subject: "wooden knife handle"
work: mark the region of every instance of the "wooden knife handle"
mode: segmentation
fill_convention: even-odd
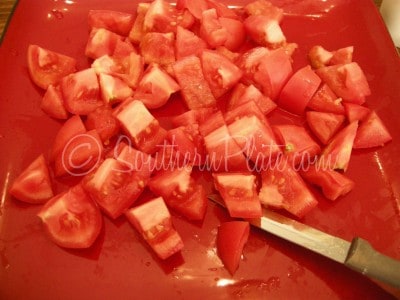
[[[364,275],[383,283],[390,285],[400,290],[400,261],[384,255],[375,250],[367,241],[358,237],[353,239],[348,255],[345,262],[345,265],[354,270]]]

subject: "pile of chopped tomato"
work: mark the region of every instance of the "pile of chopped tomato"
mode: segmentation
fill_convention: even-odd
[[[308,185],[317,185],[328,200],[334,200],[350,192],[355,183],[345,175],[353,148],[369,148],[383,146],[392,138],[376,112],[364,105],[371,92],[361,66],[353,60],[353,46],[329,51],[318,45],[309,50],[309,65],[293,70],[292,55],[298,45],[287,40],[281,26],[284,11],[265,0],[256,0],[239,9],[232,9],[214,0],[178,0],[175,6],[163,0],[155,0],[150,3],[139,3],[136,15],[113,11],[95,10],[88,13],[89,34],[84,54],[93,61],[90,68],[77,70],[75,59],[32,44],[28,50],[28,67],[33,83],[45,90],[40,108],[51,117],[65,121],[55,138],[49,157],[42,154],[15,179],[9,193],[23,202],[44,204],[39,214],[47,234],[59,246],[70,248],[86,248],[91,246],[101,231],[102,214],[112,219],[125,217],[161,259],[165,259],[184,248],[184,242],[173,225],[170,210],[192,221],[203,221],[207,208],[206,188],[192,174],[195,169],[212,173],[215,189],[222,197],[231,217],[244,219],[261,217],[263,207],[285,210],[299,219],[319,204]],[[235,273],[249,233],[249,222],[233,221],[220,225],[216,242],[219,255],[229,272]],[[162,109],[174,98],[184,102],[187,111],[179,115],[170,115],[171,123],[168,128],[154,116],[153,109]],[[269,115],[276,110],[283,110],[304,118],[304,126],[269,122]],[[70,176],[79,177],[79,183],[65,191],[54,191],[53,179]],[[154,195],[154,199],[137,204],[145,188]]]

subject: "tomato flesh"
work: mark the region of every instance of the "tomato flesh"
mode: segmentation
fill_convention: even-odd
[[[52,184],[47,164],[43,155],[43,153],[31,163],[26,169],[22,171],[19,175],[14,181],[9,191],[12,196],[21,201],[34,204],[40,204],[45,202],[54,196],[52,188]]]
[[[46,232],[51,240],[60,247],[77,249],[88,248],[93,244],[101,232],[102,224],[102,216],[96,204],[79,184],[73,187],[66,192],[56,196],[46,203],[41,210],[38,215],[42,221]]]

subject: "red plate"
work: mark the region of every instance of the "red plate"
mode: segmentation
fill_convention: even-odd
[[[223,210],[210,203],[204,224],[193,224],[174,216],[174,221],[185,242],[183,253],[163,262],[157,260],[124,218],[112,222],[106,218],[102,236],[91,249],[83,251],[70,251],[59,248],[47,239],[36,216],[40,206],[25,205],[10,198],[7,192],[11,182],[25,166],[49,147],[60,124],[46,116],[39,108],[42,92],[34,86],[28,75],[26,59],[27,45],[32,43],[78,58],[80,68],[88,67],[88,60],[82,57],[88,33],[86,17],[89,9],[112,9],[134,13],[138,0],[34,1],[19,2],[0,50],[0,158],[2,190],[0,217],[0,299],[75,299],[79,298],[102,299],[114,298],[169,299],[173,298],[212,299],[237,297],[256,298],[271,296],[276,298],[373,299],[391,298],[386,293],[367,279],[333,262],[257,230],[252,230],[248,244],[245,248],[243,261],[233,278],[223,267],[215,252],[216,226],[227,217]],[[368,240],[381,252],[400,259],[400,159],[400,107],[399,103],[400,87],[397,81],[400,76],[399,58],[373,2],[352,0],[276,0],[277,4],[285,8],[287,15],[283,22],[283,28],[289,41],[297,42],[300,47],[295,55],[296,69],[306,63],[306,54],[312,45],[320,44],[331,50],[350,45],[356,46],[354,58],[366,72],[372,91],[367,104],[377,111],[393,136],[393,143],[375,151],[355,151],[347,173],[356,183],[355,189],[347,196],[334,203],[322,199],[318,208],[305,217],[304,222],[330,233],[349,240],[356,235]],[[159,113],[165,116],[176,114],[171,105]],[[228,4],[243,5],[247,1],[225,0]]]

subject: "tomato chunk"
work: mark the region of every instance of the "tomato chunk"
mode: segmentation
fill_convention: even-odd
[[[63,77],[76,71],[76,60],[68,56],[52,51],[42,48],[36,45],[29,45],[27,54],[28,66],[28,70],[31,78],[34,83],[38,86],[43,89],[47,89],[49,85],[56,85]]]
[[[345,116],[329,113],[311,111],[307,111],[306,116],[307,122],[311,130],[318,138],[323,144],[327,144],[331,138],[335,135],[345,121]]]
[[[99,76],[99,83],[102,97],[103,101],[107,104],[112,104],[124,101],[125,100],[133,95],[133,90],[120,78],[102,73]]]
[[[64,100],[65,107],[70,113],[75,114],[86,115],[97,108],[103,105],[103,102],[100,96],[100,88],[97,76],[93,68],[89,68],[69,75],[63,78],[61,82],[61,88]]]
[[[342,103],[342,99],[337,97],[335,93],[331,90],[327,84],[323,83],[308,103],[307,106],[309,108],[316,111],[323,112],[339,114],[345,114],[345,109]]]
[[[103,28],[93,28],[91,31],[86,45],[85,54],[88,57],[94,59],[98,58],[104,55],[113,55],[118,41],[123,39],[123,37],[115,33]]]
[[[333,201],[340,197],[345,195],[351,191],[354,187],[355,183],[344,175],[336,171],[329,169],[319,168],[315,166],[310,166],[309,168],[301,171],[301,176],[307,181],[320,187],[325,197]]]
[[[119,121],[123,129],[130,137],[137,148],[146,153],[153,153],[157,150],[157,146],[163,142],[166,136],[166,130],[161,127],[157,119],[150,113],[142,102],[138,100],[130,100],[128,99],[114,112],[115,116]]]
[[[50,116],[57,119],[68,119],[69,115],[66,109],[65,109],[63,97],[59,85],[55,86],[51,85],[49,85],[42,99],[41,104],[40,106],[43,111]]]
[[[177,30],[175,45],[175,52],[177,60],[187,56],[194,55],[199,55],[202,51],[202,50],[207,48],[206,42],[204,41],[194,33],[192,31],[185,29],[178,25]]]
[[[69,248],[89,248],[95,241],[100,233],[102,226],[102,216],[96,204],[79,184],[73,187],[66,192],[56,196],[46,203],[37,216],[42,220],[46,232],[51,240],[60,247]]]
[[[226,269],[233,275],[236,271],[238,269],[244,247],[247,242],[249,235],[250,230],[250,226],[248,222],[244,221],[232,221],[223,223],[218,227],[217,242],[216,240],[218,254],[222,261]]]
[[[291,165],[291,163],[282,159],[280,162],[273,167],[262,172],[262,186],[259,195],[261,203],[265,206],[270,206],[281,209],[282,208],[286,210],[295,216],[301,218],[310,211],[317,206],[318,202],[310,191],[300,176]]]
[[[103,106],[98,108],[94,111],[88,114],[85,125],[88,130],[96,130],[104,144],[105,144],[114,136],[119,132],[120,127],[117,120],[113,115],[113,111],[107,106]]]
[[[133,25],[134,20],[133,15],[126,13],[119,12],[115,11],[105,10],[90,10],[88,14],[88,22],[90,27],[95,28],[104,28],[111,31],[124,36],[128,35]]]
[[[216,100],[211,91],[210,87],[205,79],[202,69],[201,62],[199,58],[195,56],[188,56],[178,61],[173,65],[173,69],[178,82],[181,88],[181,92],[184,100],[186,104],[189,109],[196,109],[208,107],[212,107],[216,106]]]
[[[278,105],[284,109],[295,114],[302,115],[307,105],[311,98],[317,90],[321,82],[321,80],[313,71],[309,65],[297,71],[292,77],[291,77],[282,90],[279,98]]]
[[[216,10],[214,8],[203,11],[202,14],[200,32],[200,36],[213,48],[224,45],[227,41],[228,37],[228,30],[224,27],[222,25],[218,17]]]
[[[151,200],[141,205],[128,210],[125,215],[136,230],[141,234],[143,238],[157,255],[161,259],[166,259],[181,250],[184,246],[181,238],[173,225],[169,211],[162,197],[159,197]]]
[[[140,47],[141,53],[144,59],[145,63],[149,64],[154,63],[159,64],[165,67],[170,65],[175,62],[175,41],[173,33],[167,33],[149,32],[144,35],[140,43]]]
[[[372,111],[361,123],[358,129],[354,142],[353,148],[369,148],[382,146],[386,143],[392,140],[392,138],[388,130],[384,124],[375,111]]]
[[[14,197],[21,201],[34,204],[40,204],[45,202],[54,196],[52,188],[52,184],[47,164],[43,155],[43,153],[31,163],[14,181],[9,191]]]
[[[261,217],[262,214],[261,203],[257,194],[256,187],[256,179],[255,175],[244,173],[213,173],[215,187],[219,192],[224,201],[229,213],[231,217],[244,218],[256,218]]]

